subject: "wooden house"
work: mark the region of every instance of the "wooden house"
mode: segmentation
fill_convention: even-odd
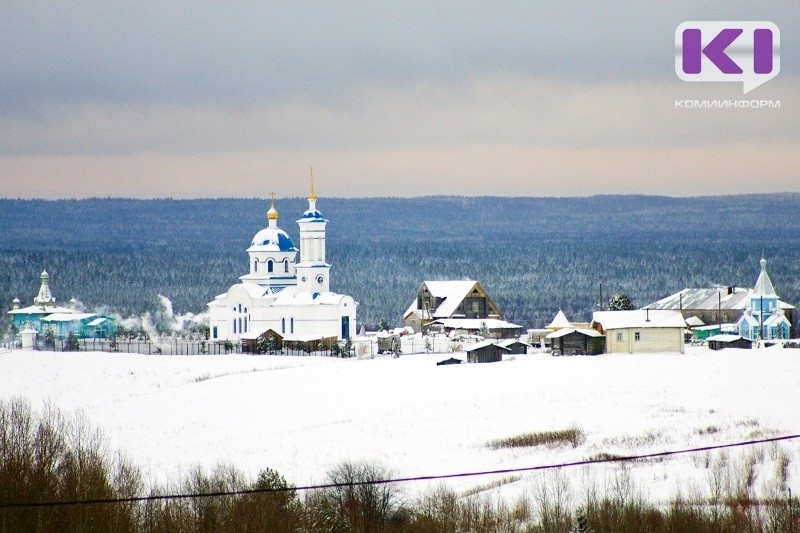
[[[752,341],[745,338],[740,335],[728,334],[717,334],[707,338],[708,347],[713,350],[719,350],[727,348],[731,348],[752,349]]]
[[[403,316],[404,325],[411,327],[414,331],[419,332],[432,321],[439,319],[457,318],[476,319],[502,319],[502,314],[498,306],[493,302],[479,282],[472,280],[447,280],[445,281],[426,281],[419,287],[418,292]]]
[[[464,350],[467,354],[467,361],[470,363],[478,363],[501,362],[504,353],[510,353],[510,350],[491,341],[484,341],[468,347]]]
[[[526,354],[528,350],[532,345],[526,342],[521,341],[519,338],[515,338],[511,339],[506,339],[499,342],[497,344],[510,350],[509,354]]]
[[[564,328],[547,335],[551,343],[552,355],[556,356],[569,355],[597,355],[605,352],[605,336],[596,330],[590,329]]]

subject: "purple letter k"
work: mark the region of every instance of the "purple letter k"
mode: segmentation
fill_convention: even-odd
[[[742,69],[724,52],[727,48],[743,31],[742,29],[728,28],[720,32],[703,49],[701,42],[701,29],[686,29],[683,33],[683,71],[688,74],[699,74],[701,70],[701,60],[703,53],[723,74],[742,74]]]

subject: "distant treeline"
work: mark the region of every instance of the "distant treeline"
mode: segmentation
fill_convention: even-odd
[[[800,304],[800,194],[775,194],[682,198],[639,196],[598,196],[582,198],[423,197],[415,198],[319,199],[318,207],[329,220],[327,254],[332,267],[332,290],[353,295],[359,303],[359,321],[372,328],[384,318],[397,325],[423,280],[472,278],[480,281],[505,314],[505,318],[528,327],[542,327],[560,308],[573,320],[587,320],[599,301],[601,282],[605,302],[614,293],[627,293],[638,307],[687,287],[722,285],[752,286],[758,274],[760,256],[765,255],[778,294],[789,303]],[[28,306],[38,290],[41,269],[49,271],[53,292],[62,303],[75,296],[91,309],[104,305],[123,315],[141,314],[158,306],[157,293],[169,297],[178,313],[206,311],[206,303],[227,290],[248,268],[246,249],[253,235],[266,224],[267,199],[142,200],[124,199],[91,199],[83,200],[0,200],[0,305],[7,310],[15,296]],[[299,244],[296,221],[307,207],[304,198],[278,199],[279,224]]]

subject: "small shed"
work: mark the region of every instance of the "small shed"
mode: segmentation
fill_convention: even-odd
[[[749,340],[739,335],[727,334],[717,334],[719,335],[714,335],[707,338],[708,347],[713,350],[719,350],[727,348],[731,348],[752,349],[752,341]]]
[[[498,362],[502,361],[503,353],[508,353],[512,350],[499,345],[492,341],[484,341],[468,347],[464,350],[467,354],[467,361],[470,363],[481,363]]]
[[[710,325],[706,326],[701,326],[692,328],[693,338],[696,341],[704,341],[713,336],[719,335],[721,332],[721,327],[718,325]]]
[[[560,356],[563,355],[595,355],[605,353],[605,336],[601,333],[592,329],[586,329],[564,328],[547,335],[552,347],[552,355]]]
[[[509,349],[511,354],[526,354],[528,350],[532,345],[526,342],[522,341],[518,339],[507,339],[497,343],[498,345]]]
[[[461,364],[463,361],[459,359],[451,357],[451,358],[437,362],[436,365],[439,366],[457,364]]]

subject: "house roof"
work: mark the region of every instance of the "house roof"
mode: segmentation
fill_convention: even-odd
[[[502,350],[506,351],[510,351],[510,349],[506,347],[500,345],[496,342],[492,340],[487,340],[480,342],[464,348],[464,352],[470,352],[484,348],[492,345],[496,346]]]
[[[44,322],[68,322],[84,320],[90,318],[98,316],[94,313],[54,313],[40,319]]]
[[[562,310],[559,310],[550,324],[545,327],[548,329],[553,329],[570,328],[573,326],[566,317]]]
[[[635,328],[685,328],[686,324],[680,311],[670,310],[646,310],[617,311],[595,311],[593,314],[593,323],[599,323],[604,330]]]
[[[686,324],[691,327],[697,328],[705,326],[705,324],[699,317],[695,316],[692,316],[685,319]]]
[[[585,329],[567,328],[563,328],[550,334],[545,337],[549,339],[559,338],[577,332],[583,335],[591,337],[603,337],[604,335],[596,330],[590,329]]]
[[[434,323],[441,324],[446,328],[472,330],[479,330],[485,327],[489,330],[502,329],[514,329],[521,328],[522,326],[498,319],[480,318],[475,319],[459,318],[444,318],[433,321]]]
[[[526,342],[522,341],[518,339],[507,339],[497,342],[498,345],[505,347],[509,347],[515,344],[519,344],[523,345],[527,347],[532,347],[532,345]]]
[[[708,337],[706,340],[708,341],[723,342],[727,343],[736,341],[742,339],[743,337],[739,335],[731,334],[719,334]]]
[[[479,283],[474,280],[445,280],[443,281],[424,281],[423,284],[434,298],[443,300],[435,310],[432,311],[431,319],[451,317],[461,303],[472,291]],[[417,306],[417,298],[415,298],[406,311],[403,316],[405,317],[419,310]]]
[[[750,299],[755,295],[755,289],[736,287],[715,286],[707,288],[687,288],[645,306],[645,308],[660,310],[709,310],[713,311],[717,309],[742,311],[746,308]],[[795,306],[779,300],[779,308],[784,309],[794,309]]]

